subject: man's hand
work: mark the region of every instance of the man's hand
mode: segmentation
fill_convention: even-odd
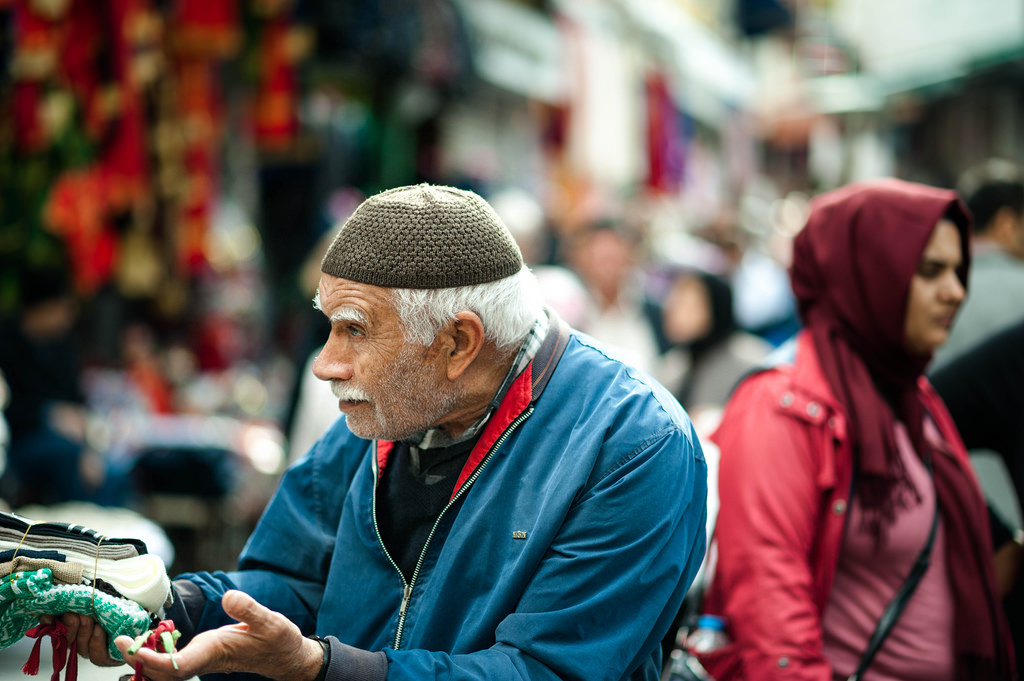
[[[60,616],[60,620],[67,630],[66,637],[69,643],[76,642],[79,655],[88,659],[97,666],[116,666],[124,663],[111,659],[108,650],[108,638],[106,632],[91,616],[73,613],[66,613]],[[40,623],[47,624],[52,623],[55,618],[48,615],[44,615],[40,617]]]
[[[239,622],[199,634],[172,659],[170,655],[145,648],[132,655],[127,652],[133,640],[124,635],[114,641],[131,667],[141,661],[144,675],[152,681],[178,681],[202,674],[247,671],[282,681],[312,681],[318,673],[323,659],[323,651],[320,643],[304,637],[295,625],[282,615],[265,608],[248,595],[239,591],[227,591],[222,598],[222,606],[226,614]]]

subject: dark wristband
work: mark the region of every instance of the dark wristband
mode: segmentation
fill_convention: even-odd
[[[319,636],[312,635],[307,637],[318,642],[322,646],[323,652],[323,657],[320,669],[313,681],[324,681],[330,663],[331,655],[331,647],[329,641]]]

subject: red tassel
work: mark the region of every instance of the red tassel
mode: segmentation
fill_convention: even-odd
[[[40,658],[40,647],[42,640],[41,638],[37,638],[29,657],[22,669],[23,673],[27,675],[37,675],[39,670]]]
[[[65,666],[67,662],[68,644],[63,632],[57,633],[51,632],[51,637],[53,652],[52,657],[53,671],[50,681],[60,681],[60,672]]]
[[[56,621],[52,624],[45,625],[41,624],[27,631],[25,636],[37,639],[28,659],[21,670],[28,675],[35,675],[39,673],[40,655],[40,647],[44,636],[50,636],[53,650],[52,662],[53,668],[50,681],[60,681],[60,672],[68,665],[67,681],[77,681],[77,672],[76,645],[72,644],[71,651],[73,658],[72,663],[68,664],[68,655],[69,649],[66,637],[66,629],[61,622]]]
[[[78,663],[77,646],[77,642],[73,641],[69,646],[67,665],[65,675],[65,681],[77,681]]]

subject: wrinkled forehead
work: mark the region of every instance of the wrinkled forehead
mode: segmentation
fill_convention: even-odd
[[[313,299],[314,308],[323,312],[332,322],[351,321],[367,324],[397,320],[398,315],[394,302],[394,289],[387,288],[344,279],[323,273]]]

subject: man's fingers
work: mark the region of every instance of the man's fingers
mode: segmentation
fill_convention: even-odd
[[[115,638],[115,644],[121,652],[123,656],[127,657],[128,653],[127,652],[133,643],[133,639],[126,635],[121,635]]]
[[[228,670],[211,665],[201,634],[187,648],[175,653],[173,661],[170,655],[147,648],[141,648],[134,654],[129,654],[128,649],[133,645],[133,639],[127,636],[120,636],[115,639],[115,643],[125,659],[126,664],[134,668],[137,662],[142,664],[145,678],[155,681],[162,681],[166,679],[190,679],[200,673],[210,673]]]
[[[101,666],[112,666],[121,664],[111,658],[107,646],[107,634],[90,616],[74,613],[64,613],[59,619],[67,630],[66,637],[69,643],[75,643],[79,655],[87,658],[95,664]]]
[[[108,638],[106,633],[100,625],[93,623],[91,635],[88,644],[88,656],[91,661],[98,666],[116,666],[122,663],[111,658],[108,648]]]
[[[67,629],[67,641],[76,643],[79,654],[84,657],[90,657],[90,643],[93,632],[93,620],[88,616],[75,613],[66,613],[61,616],[61,620]]]
[[[270,610],[261,605],[246,593],[236,590],[229,590],[222,597],[222,607],[225,613],[232,618],[253,628],[259,630],[267,626],[269,620],[273,614]]]

